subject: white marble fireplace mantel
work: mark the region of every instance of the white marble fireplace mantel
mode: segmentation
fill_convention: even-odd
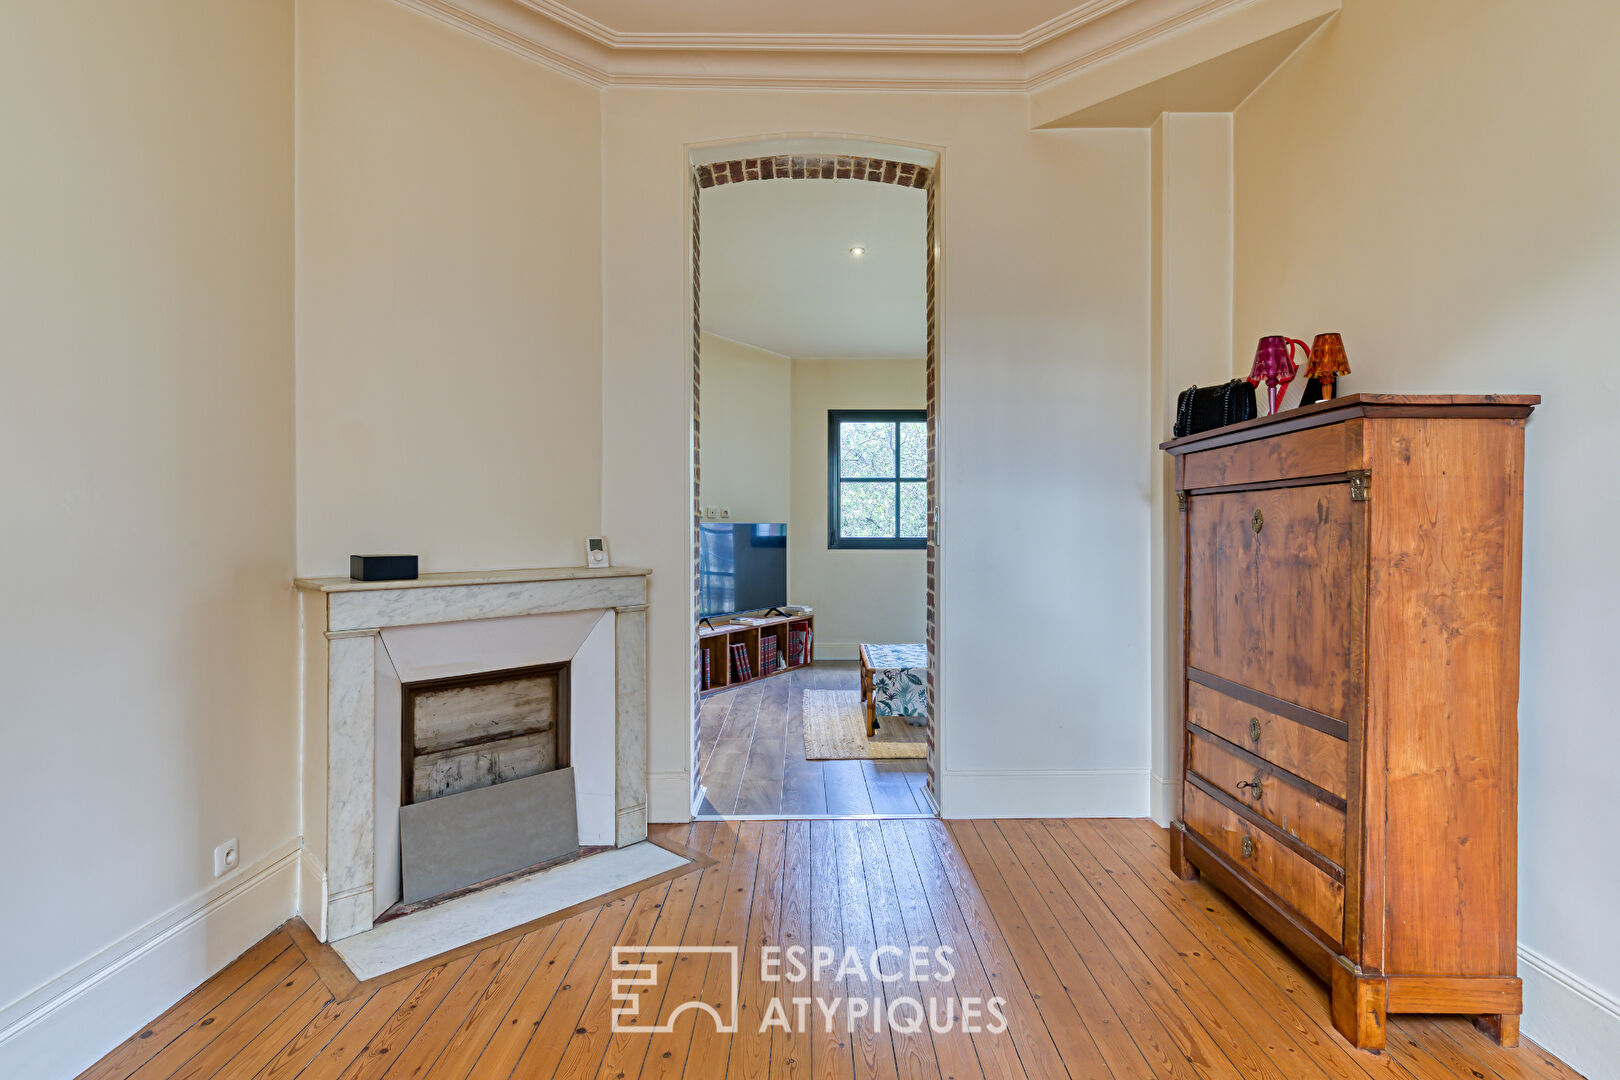
[[[558,568],[427,574],[408,581],[357,581],[347,578],[299,578],[303,672],[303,792],[304,844],[300,910],[322,941],[337,940],[369,929],[387,891],[378,888],[378,720],[400,685],[383,640],[392,631],[478,621],[479,628],[517,627],[540,621],[529,617],[596,611],[610,613],[613,642],[613,839],[621,847],[647,838],[647,580],[650,570],[617,566],[609,569]],[[492,657],[489,669],[513,666]]]

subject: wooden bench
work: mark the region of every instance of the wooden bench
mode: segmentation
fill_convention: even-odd
[[[868,737],[875,735],[877,722],[878,672],[898,672],[908,679],[910,673],[917,671],[916,684],[926,688],[926,646],[919,644],[864,644],[859,644],[861,695],[865,703]],[[895,711],[884,715],[909,716],[926,716],[926,692],[919,708],[913,707],[912,711]]]

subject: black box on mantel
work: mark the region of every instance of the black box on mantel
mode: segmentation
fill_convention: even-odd
[[[370,554],[366,555],[351,555],[351,579],[363,581],[410,580],[418,578],[418,555],[386,555]]]

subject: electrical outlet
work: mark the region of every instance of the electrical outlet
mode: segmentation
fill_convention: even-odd
[[[239,855],[238,842],[237,838],[232,838],[217,846],[214,850],[214,874],[217,878],[236,869],[239,863]]]
[[[721,519],[729,520],[730,516],[729,508],[722,507],[719,511],[719,515]]]

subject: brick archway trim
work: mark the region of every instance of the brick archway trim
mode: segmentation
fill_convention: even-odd
[[[786,179],[855,179],[925,189],[931,186],[935,170],[928,166],[877,158],[842,155],[778,155],[717,162],[695,166],[698,187],[704,189],[725,184],[759,180]]]

